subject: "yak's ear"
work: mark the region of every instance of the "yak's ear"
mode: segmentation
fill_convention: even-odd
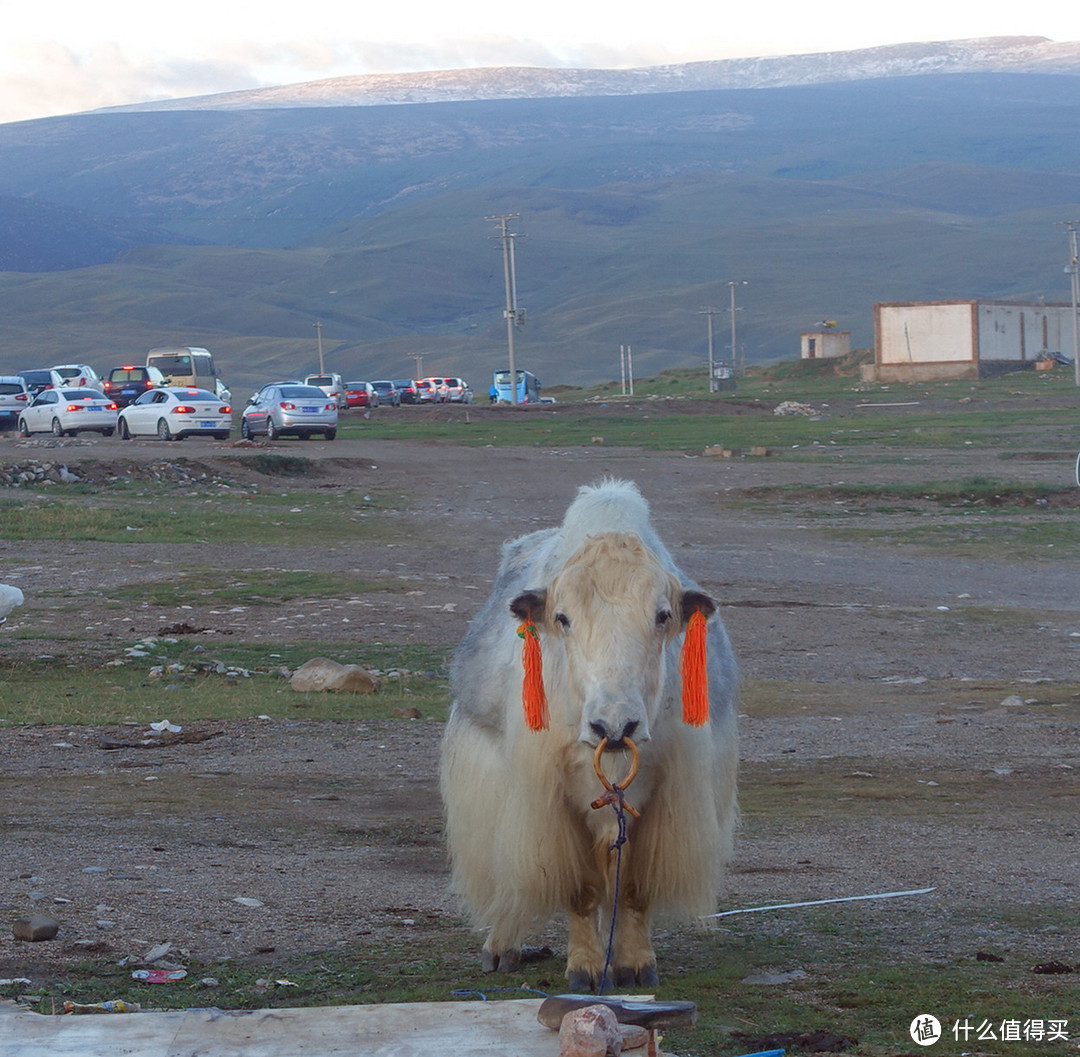
[[[540,624],[544,621],[546,606],[546,589],[525,591],[514,598],[510,604],[510,609],[514,616],[523,621],[530,621],[536,624]]]
[[[700,611],[707,620],[716,612],[716,603],[708,594],[695,590],[688,590],[683,593],[682,600],[682,611],[683,623],[686,624],[695,612]]]

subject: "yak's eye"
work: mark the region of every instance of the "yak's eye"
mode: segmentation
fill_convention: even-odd
[[[564,613],[556,613],[554,619],[562,628],[567,629],[570,627],[570,620]]]
[[[664,627],[671,618],[672,615],[670,611],[666,610],[661,610],[657,612],[656,619],[656,623],[657,627]]]

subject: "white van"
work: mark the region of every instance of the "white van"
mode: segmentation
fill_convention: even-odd
[[[307,375],[303,384],[320,388],[327,396],[335,401],[339,410],[345,408],[347,404],[346,387],[341,375],[336,373]]]

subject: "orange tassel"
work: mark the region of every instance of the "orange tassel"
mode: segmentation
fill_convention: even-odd
[[[680,672],[682,680],[683,721],[692,726],[701,727],[709,720],[708,681],[706,663],[706,619],[700,610],[695,610],[687,624],[680,660]]]
[[[543,682],[541,644],[535,623],[530,620],[522,623],[519,627],[517,633],[523,640],[523,653],[522,657],[524,673],[522,692],[522,701],[526,722],[530,730],[538,731],[547,729],[549,720],[547,701]]]

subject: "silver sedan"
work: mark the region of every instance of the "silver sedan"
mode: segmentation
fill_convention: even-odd
[[[241,433],[246,440],[264,432],[269,440],[291,434],[307,439],[316,434],[322,434],[328,441],[337,437],[338,413],[336,398],[327,396],[320,388],[311,385],[290,383],[272,383],[265,386],[250,399],[242,414]]]

